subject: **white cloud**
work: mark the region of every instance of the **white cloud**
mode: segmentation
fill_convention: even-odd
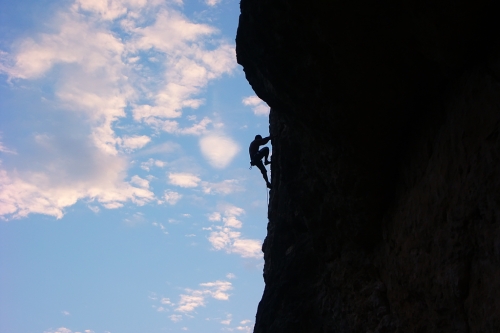
[[[232,205],[223,205],[219,208],[222,210],[222,214],[219,212],[215,212],[209,215],[209,220],[213,222],[222,221],[224,226],[215,226],[212,228],[204,228],[204,230],[210,230],[211,232],[208,239],[214,250],[223,250],[229,253],[239,254],[242,258],[262,258],[261,247],[261,243],[259,240],[247,239],[241,237],[241,232],[233,230],[242,228],[242,222],[236,218],[246,212],[243,209]]]
[[[224,205],[220,207],[223,209],[225,215],[229,217],[232,216],[239,216],[245,214],[245,212],[242,208],[234,206],[235,205]]]
[[[269,113],[269,108],[265,102],[263,101],[258,97],[254,95],[253,96],[249,96],[242,99],[242,103],[246,106],[251,106],[253,111],[255,115],[260,116],[267,116]]]
[[[241,325],[245,325],[252,322],[251,321],[251,320],[246,319],[248,320],[244,320],[240,322]]]
[[[160,302],[162,303],[160,304],[169,305],[173,305],[173,304],[170,300],[169,298],[162,298]]]
[[[197,187],[199,182],[201,181],[201,179],[195,175],[190,173],[169,173],[169,176],[168,176],[170,184],[182,187],[188,188],[193,187]]]
[[[205,0],[205,3],[209,6],[214,6],[220,3],[222,1],[220,0]]]
[[[233,242],[231,251],[240,255],[245,258],[262,258],[261,249],[262,245],[261,245],[260,241],[249,239],[235,239],[234,244]]]
[[[241,235],[239,232],[231,232],[230,228],[226,228],[221,231],[215,231],[210,234],[209,238],[208,238],[214,249],[219,250],[220,250],[227,248],[229,253],[232,243],[232,239],[237,238]]]
[[[78,158],[74,160],[59,158],[56,164],[51,161],[46,161],[46,170],[37,171],[11,172],[0,169],[0,216],[10,215],[15,218],[25,217],[33,212],[62,218],[65,208],[74,204],[79,200],[87,198],[98,201],[102,206],[109,209],[122,207],[126,201],[131,201],[140,206],[154,199],[154,194],[147,188],[136,187],[124,181],[126,167],[124,159],[118,157],[101,155],[102,156],[83,156],[91,159]]]
[[[206,117],[199,122],[189,127],[181,128],[180,129],[179,122],[172,120],[162,120],[155,118],[148,118],[145,122],[149,125],[157,129],[159,129],[171,134],[186,135],[193,135],[198,136],[204,134],[208,132],[207,128],[213,121]]]
[[[65,316],[69,316],[71,314],[67,311],[62,311],[61,313]]]
[[[236,65],[235,60],[234,46],[222,42],[213,50],[204,49],[202,39],[217,33],[217,30],[210,26],[203,24],[197,24],[190,22],[183,16],[175,10],[160,10],[153,25],[142,28],[133,28],[134,33],[139,36],[133,46],[139,50],[157,50],[166,54],[166,84],[156,92],[153,103],[136,106],[133,111],[135,119],[140,120],[152,117],[161,118],[175,118],[180,116],[183,108],[198,108],[205,101],[192,97],[198,94],[208,81],[219,77],[223,74],[232,72]]]
[[[159,1],[143,0],[76,0],[73,6],[74,9],[81,9],[85,11],[91,12],[98,15],[101,19],[106,20],[113,20],[118,18],[126,14],[131,11],[136,11],[147,5],[148,3],[153,5],[159,3]]]
[[[136,175],[131,178],[131,183],[138,186],[142,188],[148,189],[149,187],[149,181],[140,177],[137,175]]]
[[[199,142],[200,148],[203,155],[213,167],[221,169],[227,167],[232,160],[239,151],[240,149],[237,143],[230,138],[222,135],[211,134],[202,138]]]
[[[66,208],[83,199],[94,200],[106,208],[118,208],[130,201],[140,206],[154,199],[154,195],[145,185],[147,180],[135,178],[126,183],[129,162],[126,155],[151,143],[151,137],[144,135],[116,134],[117,123],[128,116],[124,108],[131,107],[133,120],[143,122],[143,126],[158,124],[175,134],[206,135],[212,121],[208,117],[188,127],[179,126],[181,122],[165,119],[180,117],[184,108],[198,108],[204,101],[198,96],[210,81],[232,72],[236,67],[234,46],[218,37],[218,30],[209,25],[194,23],[162,1],[156,0],[77,0],[58,12],[46,23],[50,30],[15,41],[10,53],[0,52],[0,72],[7,74],[12,83],[39,80],[54,91],[52,105],[65,114],[59,121],[56,132],[48,129],[52,136],[40,135],[35,142],[40,146],[53,146],[54,141],[63,147],[67,137],[62,131],[73,132],[64,122],[66,118],[78,119],[77,129],[86,134],[79,136],[77,144],[69,151],[57,151],[49,157],[32,163],[26,157],[10,170],[0,169],[0,214],[23,218],[31,213],[47,214],[61,218]],[[179,145],[166,143],[141,150],[138,154],[172,152]],[[228,164],[235,154],[233,143],[216,165],[223,167]],[[140,164],[147,171],[153,166],[164,167],[164,162],[157,160],[152,164]],[[18,149],[7,148],[0,141],[0,153],[14,153]],[[197,186],[199,180],[191,179],[191,183],[185,182],[177,186]],[[73,171],[88,168],[83,174]]]
[[[239,331],[241,331],[247,333],[251,333],[253,329],[253,327],[247,326],[238,326],[235,328]]]
[[[173,314],[175,315],[170,315],[169,317],[171,320],[172,321],[175,323],[176,323],[182,320],[182,315],[177,315]]]
[[[231,282],[218,280],[214,282],[202,283],[199,285],[206,288],[208,288],[203,291],[208,294],[212,297],[218,300],[229,300],[230,295],[226,292],[233,289]]]
[[[223,218],[224,226],[228,227],[237,228],[241,228],[242,226],[242,222],[237,219],[237,218],[233,216],[228,216],[230,217],[225,217]]]
[[[164,198],[167,203],[171,205],[175,205],[182,197],[182,195],[177,192],[169,190],[166,190],[164,194]]]
[[[231,282],[218,280],[213,282],[201,283],[200,285],[201,289],[194,290],[186,289],[187,294],[181,294],[178,304],[179,305],[175,310],[179,312],[188,313],[194,311],[198,307],[205,306],[207,297],[211,297],[218,300],[229,300],[230,294],[227,293],[228,291],[233,289]]]
[[[140,135],[142,136],[126,136],[122,138],[122,141],[121,146],[126,149],[133,150],[141,148],[151,141],[151,138],[145,135]]]
[[[210,214],[208,218],[210,222],[211,221],[221,221],[221,214],[218,212],[214,212]]]
[[[255,95],[251,96],[249,96],[242,99],[242,103],[247,106],[254,106],[258,105],[263,102],[260,98]]]
[[[192,291],[190,295],[181,295],[180,298],[179,303],[178,301],[179,306],[176,310],[176,311],[183,312],[190,312],[194,310],[196,308],[201,306],[205,306],[205,298],[202,292],[198,291]]]
[[[236,275],[232,273],[229,273],[225,276],[229,279],[235,279],[236,277]]]
[[[141,169],[145,170],[146,171],[150,171],[153,166],[155,166],[161,168],[165,167],[168,164],[165,162],[160,160],[156,160],[152,158],[150,158],[145,162],[141,162],[141,166],[140,164]]]
[[[64,327],[61,327],[57,329],[50,329],[43,332],[45,333],[73,333],[73,332],[73,331],[69,329]],[[86,333],[96,333],[92,330],[87,329],[82,332]],[[80,333],[78,332],[74,332],[75,333]]]
[[[245,190],[239,185],[239,181],[234,179],[226,180],[218,183],[203,182],[201,183],[203,192],[207,194],[216,194],[227,195],[236,192]]]

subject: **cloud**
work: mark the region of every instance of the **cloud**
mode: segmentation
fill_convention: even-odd
[[[62,218],[64,209],[83,199],[99,202],[105,208],[119,208],[129,201],[141,206],[153,200],[155,196],[146,185],[147,179],[133,178],[127,183],[129,162],[127,154],[142,148],[138,155],[171,152],[180,147],[175,143],[152,144],[154,138],[144,134],[129,133],[125,127],[117,127],[126,120],[141,122],[141,129],[150,127],[181,135],[206,135],[213,124],[209,117],[184,127],[180,119],[184,108],[196,108],[205,102],[199,96],[209,82],[233,71],[236,67],[234,45],[219,37],[219,31],[210,25],[194,23],[166,2],[157,0],[75,0],[46,22],[50,30],[19,39],[12,45],[11,50],[0,54],[0,72],[7,74],[13,84],[47,86],[52,93],[42,97],[50,102],[63,117],[56,118],[54,130],[48,127],[34,138],[32,149],[41,147],[47,151],[54,150],[49,157],[29,157],[31,153],[4,146],[0,141],[0,153],[18,153],[19,159],[10,164],[10,169],[0,169],[0,214],[18,218],[35,212]],[[225,155],[215,165],[225,167],[235,155],[235,144],[229,138]],[[191,183],[173,179],[175,185],[189,187],[200,182],[192,178]],[[155,159],[154,164],[140,164],[147,171],[153,166],[164,167],[165,163]],[[72,128],[67,124],[67,118],[79,125]],[[72,148],[66,141],[71,136],[75,137]]]
[[[253,96],[249,96],[242,99],[242,103],[246,106],[251,106],[253,111],[255,115],[260,116],[265,116],[269,115],[269,108],[265,102],[263,101],[258,97],[254,95]]]
[[[131,178],[131,183],[145,189],[149,188],[149,181],[140,177],[137,175],[136,175]]]
[[[224,224],[224,226],[228,227],[237,228],[241,228],[242,226],[242,222],[236,219],[236,217],[232,216],[227,217],[223,218]]]
[[[64,327],[61,327],[57,329],[50,329],[43,332],[45,333],[73,333],[73,332],[73,331],[69,329]],[[92,330],[87,329],[82,332],[86,333],[96,333]],[[78,332],[74,332],[75,333],[80,333]]]
[[[192,291],[191,294],[187,295],[181,295],[180,298],[179,303],[178,301],[179,306],[176,310],[176,311],[183,312],[190,312],[194,310],[196,308],[201,306],[205,306],[205,297],[202,292],[197,290],[198,291]]]
[[[226,319],[221,321],[220,323],[224,325],[230,325],[230,324],[232,320],[232,314],[227,314]]]
[[[203,47],[203,39],[217,33],[217,29],[205,24],[198,24],[190,22],[179,12],[171,10],[160,10],[153,25],[145,27],[135,27],[131,29],[138,37],[132,46],[138,50],[157,50],[166,56],[165,84],[157,90],[150,104],[137,105],[133,110],[135,120],[143,120],[151,117],[158,118],[176,118],[181,116],[181,110],[186,107],[195,109],[205,102],[201,99],[192,97],[201,92],[202,88],[207,85],[208,81],[219,77],[223,74],[232,72],[236,66],[234,46],[218,40],[218,47],[210,50]]]
[[[176,323],[182,320],[182,315],[177,315],[173,314],[175,315],[170,315],[169,317],[171,320],[172,321],[175,323]]]
[[[179,122],[172,120],[162,120],[155,118],[150,118],[145,121],[147,124],[157,129],[159,129],[171,134],[186,135],[193,135],[198,136],[204,134],[208,132],[207,127],[213,122],[207,116],[199,122],[189,127],[181,128],[179,126]]]
[[[156,227],[159,227],[162,232],[167,235],[168,235],[168,231],[167,233],[166,228],[162,223],[153,222],[152,225]]]
[[[229,279],[235,279],[236,277],[236,275],[232,273],[229,273],[225,276]]]
[[[221,0],[205,0],[205,2],[207,5],[212,7],[215,6],[221,2]]]
[[[134,213],[131,217],[127,218],[124,219],[124,222],[130,226],[134,226],[141,223],[145,222],[144,214],[139,212],[138,213]]]
[[[171,205],[175,205],[182,197],[182,195],[176,192],[170,190],[166,190],[164,194],[164,198],[167,203]]]
[[[242,222],[236,218],[246,212],[243,209],[232,205],[224,205],[219,208],[223,211],[221,212],[215,212],[209,215],[209,220],[213,222],[222,221],[223,225],[204,229],[212,231],[211,232],[208,239],[214,250],[223,250],[229,253],[239,254],[242,258],[254,258],[258,259],[262,258],[261,247],[261,243],[259,240],[247,239],[241,237],[241,232],[233,230],[242,228]]]
[[[101,0],[76,0],[73,6],[82,10],[85,11],[91,12],[98,15],[101,19],[106,20],[113,20],[120,17],[125,15],[128,11],[133,10],[137,10],[145,6],[149,2],[146,0],[109,0],[105,1]]]
[[[222,135],[211,134],[202,138],[199,142],[200,149],[204,157],[208,160],[209,164],[216,168],[222,169],[228,166],[240,149],[237,143],[230,138]]]
[[[188,313],[194,311],[198,307],[205,306],[207,297],[210,297],[218,300],[222,300],[227,301],[231,295],[226,292],[233,289],[231,282],[218,280],[213,282],[201,283],[200,286],[201,288],[196,290],[186,289],[187,294],[181,294],[178,306],[175,310],[179,312]]]
[[[169,176],[168,176],[170,184],[186,188],[197,187],[199,182],[202,180],[197,176],[193,174],[189,173],[169,173]]]
[[[141,206],[154,199],[154,194],[148,188],[136,187],[124,180],[126,167],[124,159],[118,157],[102,156],[86,156],[95,159],[85,161],[79,158],[73,161],[58,157],[57,164],[47,160],[45,170],[35,171],[18,171],[10,172],[0,168],[0,216],[10,216],[14,218],[21,218],[33,213],[49,215],[59,218],[63,217],[65,208],[74,204],[79,200],[84,199],[95,200],[106,208],[110,209],[122,207],[125,202],[130,201]],[[76,165],[72,169],[71,165]]]
[[[253,327],[249,326],[238,326],[237,325],[236,330],[241,331],[247,333],[251,333],[253,329]]]
[[[221,214],[218,212],[214,212],[210,214],[208,218],[210,222],[211,221],[221,221]]]
[[[205,194],[216,194],[227,195],[236,192],[245,190],[241,185],[240,187],[238,180],[232,179],[230,180],[225,180],[221,182],[217,183],[203,182],[201,183],[202,189]]]
[[[169,305],[173,305],[173,304],[170,300],[169,298],[162,298],[160,302],[162,303],[160,304]]]
[[[161,168],[165,167],[167,163],[163,161],[159,160],[156,160],[152,158],[151,158],[147,160],[149,161],[143,162],[142,162],[140,166],[141,168],[142,169],[146,171],[150,171],[153,166],[159,167]]]
[[[0,152],[11,154],[18,154],[15,151],[8,148],[0,141]]]
[[[260,241],[249,239],[235,239],[232,245],[231,252],[239,254],[245,258],[262,258],[261,249],[262,245],[261,245]]]
[[[145,135],[141,135],[143,136],[126,136],[122,138],[122,141],[121,146],[126,149],[131,150],[133,150],[141,148],[151,141],[151,138]]]

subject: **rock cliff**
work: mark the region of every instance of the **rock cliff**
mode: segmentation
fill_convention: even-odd
[[[270,131],[272,138],[272,185],[268,215],[268,234],[263,245],[265,290],[258,308],[254,333],[331,332],[500,332],[500,27],[496,2],[489,0],[435,1],[241,0],[241,12],[237,38],[237,57],[255,93],[271,106]]]

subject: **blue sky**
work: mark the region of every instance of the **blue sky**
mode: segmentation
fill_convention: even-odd
[[[258,169],[249,170],[248,145],[256,134],[267,135],[269,107],[255,96],[235,59],[234,42],[239,12],[239,0],[70,0],[18,1],[2,1],[0,16],[0,315],[0,333],[21,333],[252,332],[257,304],[263,292],[261,245],[266,233],[267,217],[267,189]]]

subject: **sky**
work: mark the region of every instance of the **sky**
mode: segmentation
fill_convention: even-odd
[[[268,135],[268,106],[255,96],[235,58],[235,38],[239,13],[239,0],[2,0],[0,15],[0,333],[67,333],[252,332],[258,303],[263,291],[261,244],[266,234],[267,218],[267,187],[258,169],[249,170],[248,146],[256,134]]]

